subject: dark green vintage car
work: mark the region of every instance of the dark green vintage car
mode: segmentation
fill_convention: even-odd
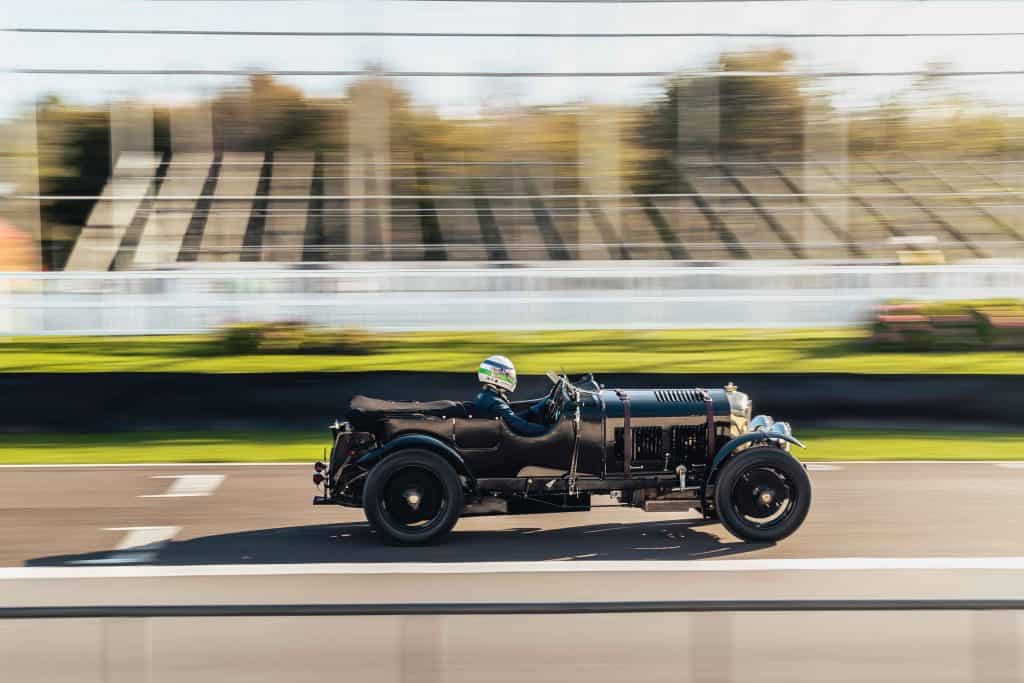
[[[329,461],[315,463],[314,482],[324,488],[313,504],[362,507],[372,527],[385,538],[400,543],[424,543],[451,531],[460,515],[589,510],[592,494],[609,495],[621,504],[652,511],[695,510],[721,521],[737,538],[770,543],[792,534],[808,515],[812,489],[804,467],[790,452],[792,445],[802,446],[787,424],[763,415],[751,418],[751,399],[732,385],[718,389],[605,389],[590,375],[574,383],[567,376],[548,373],[552,383],[545,406],[548,431],[538,436],[522,436],[510,430],[501,419],[473,416],[473,404],[455,401],[395,402],[359,397],[352,400],[346,421],[332,425],[334,441]]]

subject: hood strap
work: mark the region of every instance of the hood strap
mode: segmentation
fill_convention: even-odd
[[[706,389],[702,389],[706,410],[707,423],[706,446],[707,462],[710,463],[711,459],[714,455],[715,441],[715,431],[714,416],[713,399],[710,391]]]
[[[634,451],[633,436],[631,424],[631,402],[628,393],[624,390],[616,389],[615,393],[622,403],[623,407],[623,435],[624,445],[623,449],[624,461],[624,478],[631,478],[632,466]]]

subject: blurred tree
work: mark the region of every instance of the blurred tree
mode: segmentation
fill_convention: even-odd
[[[35,114],[38,144],[39,190],[41,195],[66,196],[98,196],[111,172],[110,121],[109,110],[105,107],[80,107],[66,104],[57,97],[52,95],[43,98],[29,115]],[[60,268],[95,202],[76,200],[47,199],[41,202],[40,211],[43,264],[45,268]]]
[[[805,93],[810,80],[800,75],[784,76],[755,75],[759,73],[785,73],[795,56],[785,48],[737,53],[724,53],[719,59],[719,70],[726,72],[749,73],[753,75],[722,77],[719,82],[720,144],[723,152],[729,154],[743,154],[750,153],[782,156],[791,158],[801,152],[803,144],[804,118],[808,97]]]
[[[853,153],[864,155],[890,154],[896,152],[920,156],[985,156],[1024,151],[1024,140],[1019,136],[1024,127],[1024,117],[958,89],[957,84],[949,75],[950,67],[946,62],[934,61],[928,63],[923,73],[904,89],[896,92],[875,108],[868,108],[852,118],[850,132],[850,148]]]
[[[316,106],[307,101],[299,89],[279,82],[269,75],[253,74],[245,87],[223,91],[212,103],[215,145],[220,149],[235,151],[308,150],[317,148],[324,116]]]
[[[809,101],[807,78],[799,75],[777,76],[768,74],[785,73],[795,56],[785,49],[722,53],[712,70],[737,73],[731,76],[715,77],[675,76],[666,81],[662,94],[642,115],[634,139],[648,152],[643,163],[642,185],[650,191],[678,191],[681,181],[680,157],[690,155],[732,156],[765,155],[793,158],[801,154],[803,143],[804,113]]]

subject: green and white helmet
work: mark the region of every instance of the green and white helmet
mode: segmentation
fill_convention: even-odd
[[[516,372],[513,364],[507,357],[495,355],[484,360],[478,368],[478,379],[482,384],[491,385],[505,391],[511,392],[515,390],[517,383]]]

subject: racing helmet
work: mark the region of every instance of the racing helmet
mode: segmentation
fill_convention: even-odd
[[[513,364],[508,358],[498,355],[487,357],[480,365],[478,371],[478,379],[482,384],[493,386],[503,391],[513,392],[517,385],[516,372]]]

